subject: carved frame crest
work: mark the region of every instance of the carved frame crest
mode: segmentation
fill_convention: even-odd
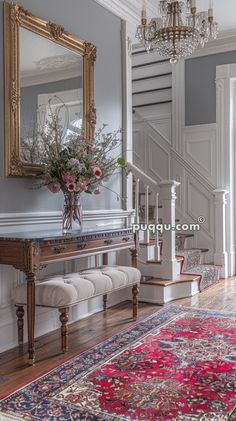
[[[87,140],[93,136],[96,122],[96,112],[94,104],[94,63],[96,59],[96,47],[90,43],[80,39],[66,31],[63,27],[49,21],[44,20],[33,15],[22,7],[16,4],[11,4],[4,1],[4,48],[5,70],[5,172],[6,176],[22,177],[33,176],[40,172],[40,165],[28,164],[20,160],[20,98],[19,63],[19,27],[24,28],[53,41],[83,56],[83,97],[84,133]]]

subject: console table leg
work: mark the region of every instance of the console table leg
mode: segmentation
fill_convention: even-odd
[[[66,353],[68,350],[68,325],[67,325],[69,318],[69,308],[60,308],[59,310],[60,314],[61,330],[61,348],[63,353]]]
[[[102,262],[103,266],[107,266],[108,264],[108,253],[104,253],[102,257],[103,264]]]
[[[29,363],[30,365],[34,365],[35,361],[35,343],[34,339],[35,319],[35,281],[36,277],[34,273],[30,273],[28,274],[27,275],[27,310],[28,332],[28,343]]]
[[[103,311],[106,312],[107,308],[107,294],[104,294],[103,297]]]
[[[132,267],[137,268],[137,257],[138,253],[136,248],[132,249],[130,249],[131,255],[131,261]]]
[[[24,338],[24,307],[22,306],[16,306],[17,323],[18,331],[18,345],[21,350],[23,348]]]
[[[132,289],[133,297],[133,319],[136,320],[138,315],[138,298],[139,290],[138,285],[134,285]]]

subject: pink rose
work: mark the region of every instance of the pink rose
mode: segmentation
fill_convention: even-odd
[[[75,176],[68,173],[64,173],[62,176],[64,181],[67,183],[75,183]]]
[[[53,193],[58,193],[60,191],[61,187],[59,183],[57,182],[53,182],[49,184],[48,183],[47,188]]]
[[[69,192],[71,192],[75,191],[76,186],[74,182],[68,182],[67,181],[66,186]]]
[[[99,188],[98,187],[94,189],[93,192],[95,195],[99,195],[101,192]]]
[[[101,169],[97,166],[96,165],[93,169],[93,173],[94,175],[97,179],[101,178],[102,174],[102,173]]]

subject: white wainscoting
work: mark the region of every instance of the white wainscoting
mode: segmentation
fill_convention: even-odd
[[[11,297],[12,289],[17,285],[24,281],[24,275],[10,266],[0,265],[0,353],[17,345],[17,335],[15,309],[12,304]],[[18,214],[14,213],[4,214],[0,214],[0,233],[9,232],[38,230],[54,228],[61,229],[61,212],[42,212],[38,213],[30,213]],[[85,227],[106,229],[107,228],[119,228],[129,224],[134,215],[133,211],[114,210],[102,211],[88,211],[83,213],[83,221]],[[40,277],[60,273],[65,273],[74,269],[91,267],[101,263],[98,256],[96,257],[82,258],[75,261],[49,265],[47,268],[42,270]],[[56,329],[60,326],[57,310],[36,308],[36,337]],[[70,323],[102,310],[102,297],[97,297],[72,308],[70,316]],[[128,251],[116,253],[109,253],[109,264],[130,264],[130,257]],[[113,305],[130,298],[130,291],[122,290],[110,295],[108,299],[108,305]],[[25,321],[25,340],[27,340],[27,326]]]
[[[199,217],[205,217],[205,222],[200,225],[200,231],[194,233],[194,238],[191,243],[195,247],[209,248],[209,252],[205,256],[205,262],[212,262],[214,254],[214,242],[215,238],[214,227],[214,200],[213,191],[217,184],[217,131],[215,123],[206,125],[190,126],[182,128],[183,138],[183,143],[182,147],[183,155],[179,155],[175,150],[172,150],[172,177],[181,182],[177,204],[177,215],[181,222],[192,223],[199,223]]]

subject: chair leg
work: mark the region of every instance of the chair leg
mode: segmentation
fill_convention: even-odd
[[[107,308],[107,294],[104,294],[103,297],[103,311],[106,312]]]
[[[136,320],[138,315],[138,299],[139,289],[137,284],[132,287],[133,301],[133,319]]]
[[[68,350],[68,326],[67,324],[69,319],[68,312],[69,314],[69,309],[68,307],[66,308],[60,308],[59,311],[61,314],[60,313],[61,331],[61,348],[63,353],[66,353]]]
[[[17,323],[18,333],[18,342],[19,348],[21,348],[23,347],[24,339],[24,307],[22,306],[16,306]]]

